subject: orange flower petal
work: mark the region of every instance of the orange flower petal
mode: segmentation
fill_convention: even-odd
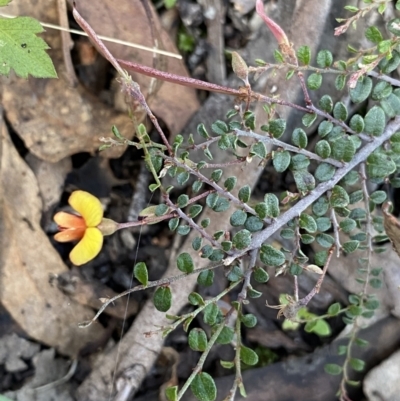
[[[99,253],[102,247],[103,241],[103,236],[99,229],[92,227],[87,228],[83,237],[80,242],[76,245],[70,253],[70,259],[74,265],[79,266],[88,262],[96,257]]]
[[[96,227],[101,222],[103,215],[103,211],[101,203],[99,199],[87,192],[79,190],[72,193],[68,201],[72,208],[78,212],[82,216],[86,223],[87,227]]]
[[[64,212],[57,212],[53,218],[59,227],[64,228],[86,228],[86,224],[83,218],[79,216],[72,214]]]
[[[54,235],[54,239],[59,242],[66,242],[78,240],[82,239],[85,233],[86,227],[82,227],[84,228],[70,228],[62,231]]]

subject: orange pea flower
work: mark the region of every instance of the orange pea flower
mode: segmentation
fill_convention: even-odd
[[[78,190],[73,192],[69,198],[68,202],[72,208],[78,212],[80,216],[64,212],[59,212],[54,216],[54,220],[57,224],[60,231],[54,237],[55,241],[64,242],[79,240],[78,244],[71,251],[69,256],[72,263],[79,266],[88,262],[96,257],[99,253],[103,244],[103,236],[113,234],[118,228],[118,224],[112,220],[103,218],[103,211],[101,203],[98,198],[85,191]]]

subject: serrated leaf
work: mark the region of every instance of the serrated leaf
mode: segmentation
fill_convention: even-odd
[[[217,391],[215,383],[213,378],[209,374],[204,372],[200,372],[194,378],[190,385],[191,390],[196,398],[200,401],[214,401],[217,395]]]
[[[222,135],[228,133],[229,131],[229,129],[226,123],[220,120],[218,120],[214,122],[211,127],[212,131],[218,135]]]
[[[170,287],[158,287],[155,292],[153,298],[153,302],[156,309],[161,312],[166,312],[170,309],[172,302],[172,293]]]
[[[371,26],[366,29],[365,36],[368,40],[376,44],[377,44],[384,39],[381,33],[378,28],[374,26]]]
[[[17,17],[12,19],[4,18],[0,18],[0,41],[1,45],[0,60],[0,74],[7,75],[12,68],[19,77],[26,78],[30,75],[37,78],[57,78],[57,74],[51,59],[45,51],[49,47],[44,40],[36,36],[36,34],[45,31],[39,22],[32,18],[28,17]]]
[[[148,270],[146,264],[143,262],[138,262],[134,267],[134,272],[133,270],[134,276],[142,285],[146,287],[148,284]]]

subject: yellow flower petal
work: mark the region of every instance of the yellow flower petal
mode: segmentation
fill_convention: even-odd
[[[83,237],[70,253],[70,259],[73,264],[79,266],[88,262],[96,257],[99,253],[102,247],[103,241],[103,236],[99,229],[92,227],[87,228]]]
[[[99,199],[89,193],[84,191],[79,190],[73,192],[70,197],[68,201],[72,208],[78,212],[84,219],[88,227],[95,227],[101,222],[103,215],[103,211],[101,203]]]

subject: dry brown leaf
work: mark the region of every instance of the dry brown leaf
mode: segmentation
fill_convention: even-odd
[[[400,223],[393,215],[389,213],[389,208],[391,204],[387,202],[382,205],[382,211],[384,215],[384,226],[386,233],[392,242],[393,248],[400,257]]]
[[[75,358],[79,351],[87,342],[96,340],[105,330],[98,324],[84,330],[78,328],[78,323],[93,317],[93,311],[72,301],[49,283],[49,274],[60,274],[67,270],[64,264],[40,226],[40,221],[42,204],[36,177],[16,151],[8,135],[7,129],[1,119],[0,153],[0,301],[13,318],[30,337],[42,343],[55,348],[61,353]]]
[[[162,42],[163,49],[175,53],[179,53],[170,37],[162,28],[151,2],[147,2],[151,8],[152,21],[149,20],[141,0],[120,0],[117,8],[113,2],[103,2],[100,8],[96,1],[80,1],[77,6],[80,13],[98,34],[123,40],[149,47],[154,47],[153,31],[158,33]],[[199,107],[195,90],[170,83],[163,82],[155,96],[151,96],[148,100],[153,113],[164,121],[173,134],[179,133],[184,127],[191,116]],[[153,67],[153,53],[113,43],[105,44],[114,57]],[[182,60],[161,56],[157,56],[155,68],[183,76],[189,76]],[[149,85],[155,85],[149,77],[138,74],[132,74],[134,80],[139,83],[144,94],[149,93]],[[72,0],[68,0],[71,5]]]

